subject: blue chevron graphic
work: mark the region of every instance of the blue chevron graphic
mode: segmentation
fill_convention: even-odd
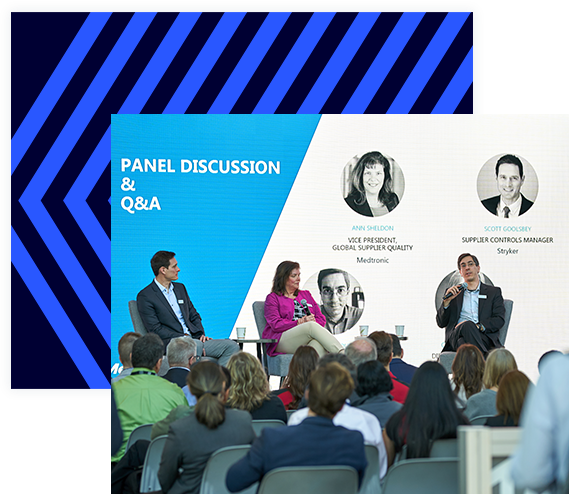
[[[405,13],[399,21],[385,44],[382,48],[356,90],[341,113],[355,114],[364,113],[376,92],[382,83],[423,17],[425,13]]]
[[[320,113],[321,109],[338,82],[361,45],[376,21],[380,14],[364,14],[360,13],[357,17],[347,33],[301,106],[298,113],[309,114]]]
[[[473,51],[472,47],[461,65],[434,108],[432,114],[446,114],[453,113],[460,102],[463,98],[465,93],[471,85],[473,80]]]
[[[12,228],[11,233],[12,258],[16,267],[26,281],[27,285],[57,334],[90,387],[95,388],[103,388],[108,387],[108,382],[87,348],[79,336],[48,285],[18,237]]]
[[[15,170],[28,148],[42,126],[82,61],[109,18],[110,14],[90,14],[79,32],[32,107],[11,141],[11,174]]]
[[[320,38],[332,20],[334,14],[328,13],[314,13],[302,34],[282,65],[279,70],[252,113],[274,113],[285,94]]]
[[[248,82],[289,17],[289,13],[271,13],[268,16],[228,80],[207,113],[229,113]]]
[[[164,111],[164,113],[185,113],[191,102],[215,63],[222,51],[241,22],[245,14],[239,13],[225,13],[216,27],[197,59],[188,72]]]
[[[468,17],[469,13],[449,13],[446,17],[439,29],[395,99],[386,113],[404,114],[408,113],[421,92],[449,47],[453,40]]]

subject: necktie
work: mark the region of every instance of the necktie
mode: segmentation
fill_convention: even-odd
[[[507,207],[504,207],[504,218],[509,218],[509,215],[510,211],[509,207],[505,206]]]

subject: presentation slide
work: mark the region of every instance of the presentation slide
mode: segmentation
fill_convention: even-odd
[[[412,115],[112,115],[112,377],[121,370],[116,348],[121,335],[133,329],[127,303],[154,279],[149,260],[157,250],[174,251],[181,271],[179,275],[201,317],[207,335],[216,338],[235,337],[235,326],[245,326],[248,339],[260,336],[252,311],[252,302],[263,301],[270,291],[276,266],[285,259],[301,263],[301,288],[308,289],[329,316],[328,327],[346,345],[360,334],[360,324],[395,334],[395,325],[404,325],[406,361],[416,365],[437,358],[444,343],[444,330],[436,325],[435,314],[446,287],[461,282],[456,263],[459,254],[468,252],[478,257],[482,282],[500,287],[504,297],[514,302],[506,345],[516,357],[519,367],[533,379],[537,377],[537,360],[547,349],[569,349],[569,333],[562,328],[564,298],[561,282],[567,278],[569,270],[562,257],[569,244],[568,234],[561,221],[569,212],[563,193],[569,178],[568,116]],[[350,287],[335,296],[318,286],[318,274],[326,269],[322,276],[344,273]],[[517,199],[506,212],[502,200]]]

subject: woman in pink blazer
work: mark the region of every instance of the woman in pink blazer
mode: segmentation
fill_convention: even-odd
[[[283,261],[276,269],[271,293],[267,297],[265,303],[265,316],[267,323],[261,337],[277,339],[279,342],[268,345],[268,354],[272,356],[284,353],[294,353],[299,346],[306,345],[312,346],[321,356],[327,353],[335,353],[343,351],[343,347],[331,333],[324,328],[326,321],[318,305],[314,300],[309,291],[299,290],[300,280],[300,267],[298,263],[290,261]]]

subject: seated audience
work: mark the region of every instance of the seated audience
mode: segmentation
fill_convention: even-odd
[[[383,331],[375,331],[368,336],[373,340],[377,347],[377,359],[385,368],[388,372],[393,382],[393,388],[391,394],[396,402],[403,404],[405,401],[409,388],[407,385],[398,380],[394,374],[390,370],[390,364],[392,360],[393,352],[393,344],[390,335]]]
[[[183,391],[177,386],[156,375],[160,367],[164,350],[162,341],[158,335],[150,333],[139,338],[133,343],[132,356],[133,369],[130,375],[112,384],[119,417],[124,435],[123,443],[118,452],[111,458],[111,462],[118,462],[123,456],[130,433],[137,427],[144,424],[153,423],[166,417],[171,410],[180,405],[188,406]]]
[[[457,426],[470,423],[455,404],[455,397],[451,389],[445,369],[439,363],[427,361],[420,366],[413,377],[407,398],[401,409],[393,414],[387,423],[383,433],[389,465],[393,463],[396,454],[401,452],[405,444],[407,448],[406,458],[422,458],[429,457],[432,442],[438,439],[457,438]]]
[[[357,430],[361,432],[366,443],[373,444],[378,448],[379,456],[379,466],[380,476],[383,477],[387,470],[387,460],[380,424],[377,418],[372,414],[364,410],[353,407],[346,403],[334,417],[333,421],[335,425],[344,427],[351,430]],[[318,365],[318,369],[325,367],[331,363],[336,362],[347,370],[351,375],[353,383],[357,381],[356,369],[352,362],[345,355],[339,354],[329,354],[320,358]],[[301,408],[289,417],[288,426],[297,425],[307,418],[309,412],[309,408]],[[349,396],[354,396],[354,392]],[[357,394],[355,399],[359,398]]]
[[[566,389],[569,378],[569,355],[552,355],[544,363],[537,385],[530,390],[521,417],[522,434],[519,446],[513,457],[511,474],[516,487],[520,489],[530,489],[541,492],[547,488],[552,492],[560,493],[568,481],[569,473],[569,394]]]
[[[389,418],[403,406],[394,401],[390,393],[393,388],[393,384],[391,378],[386,370],[379,361],[375,360],[358,365],[357,371],[357,391],[360,396],[358,400],[354,401],[351,405],[371,413],[377,417],[382,428],[386,425]]]
[[[168,435],[164,448],[158,473],[158,477],[163,493],[188,494],[198,494],[204,470],[208,460],[212,453],[223,447],[245,444],[250,444],[255,438],[250,415],[246,412],[240,410],[226,409],[224,405],[227,399],[224,376],[219,365],[210,361],[204,361],[196,364],[189,375],[188,380],[191,393],[198,399],[193,413],[170,424]]]
[[[226,482],[229,491],[238,492],[260,480],[271,470],[282,467],[329,465],[347,465],[355,468],[358,473],[361,484],[367,464],[362,433],[335,426],[333,420],[353,390],[353,381],[347,370],[335,362],[315,369],[310,378],[308,396],[309,405],[308,416],[302,423],[294,427],[265,428],[260,436],[256,439],[247,455],[231,467],[227,473]]]
[[[358,337],[345,348],[345,354],[357,368],[362,363],[370,361],[377,360],[377,347],[373,341],[366,337]]]
[[[540,358],[538,362],[538,369],[541,374],[542,367],[544,363],[550,356],[557,355],[564,355],[558,350],[550,350],[546,352],[540,357]]]
[[[464,413],[470,419],[485,415],[492,416],[497,414],[496,405],[496,396],[501,378],[511,370],[517,370],[517,365],[514,357],[509,351],[504,348],[495,349],[490,352],[486,361],[483,377],[483,381],[484,389],[480,392],[471,396],[467,401]]]
[[[265,419],[277,419],[287,423],[287,414],[282,401],[275,394],[271,393],[268,380],[264,370],[258,359],[249,353],[241,351],[231,356],[227,367],[230,372],[232,384],[227,402],[227,407],[248,411],[254,420]]]
[[[291,360],[289,367],[288,374],[283,383],[283,388],[274,393],[280,398],[284,405],[286,410],[297,410],[306,390],[311,372],[316,368],[318,360],[318,354],[314,348],[307,345],[302,345],[296,350]]]
[[[135,341],[142,336],[140,333],[132,332],[126,332],[120,339],[118,345],[119,359],[123,366],[123,367],[119,375],[112,379],[110,383],[114,383],[127,376],[131,373],[133,368],[131,358],[132,351],[132,347]]]
[[[404,351],[401,346],[399,337],[395,334],[389,334],[392,340],[393,349],[392,352],[393,356],[390,365],[390,371],[395,375],[398,380],[407,385],[410,383],[414,374],[417,369],[418,368],[403,361]]]
[[[452,372],[451,387],[458,399],[461,408],[465,407],[467,399],[482,390],[482,383],[485,365],[484,359],[482,353],[479,348],[471,344],[462,344],[458,349],[452,364]]]
[[[517,370],[513,370],[506,373],[501,379],[496,399],[496,407],[498,415],[487,419],[485,425],[494,427],[515,426],[519,426],[519,420],[525,398],[530,382],[528,378],[523,372]]]
[[[196,361],[196,344],[192,337],[185,337],[175,338],[170,341],[167,347],[166,353],[169,365],[169,370],[163,377],[167,380],[176,384],[181,388],[185,387],[187,377],[190,371],[190,366]]]

